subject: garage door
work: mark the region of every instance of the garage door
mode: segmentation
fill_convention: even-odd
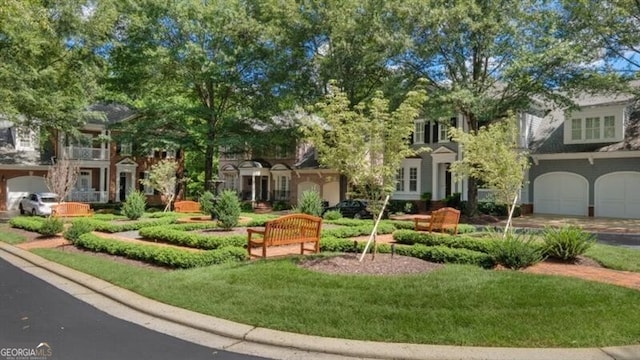
[[[32,192],[47,192],[49,191],[44,182],[44,177],[40,176],[23,176],[10,179],[7,182],[7,209],[12,210],[17,210],[18,208],[19,202],[22,197],[27,195]]]
[[[595,204],[594,215],[600,217],[629,218],[640,219],[640,172],[617,172],[601,176],[595,181]]]
[[[583,177],[574,173],[560,172],[554,172],[539,176],[534,181],[534,213],[588,216],[588,181]]]

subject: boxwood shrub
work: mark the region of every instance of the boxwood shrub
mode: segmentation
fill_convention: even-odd
[[[35,232],[39,232],[41,227],[44,222],[44,218],[36,217],[17,216],[10,219],[9,223],[11,227],[17,228],[29,231]]]
[[[344,226],[333,228],[326,228],[322,230],[322,236],[331,236],[341,238],[346,238],[367,235],[369,235],[373,229],[374,224],[362,224],[362,223],[358,226]],[[380,223],[377,229],[378,234],[389,234],[394,232],[395,228],[392,224],[388,223]]]
[[[151,227],[141,228],[139,233],[143,238],[148,239],[161,241],[177,245],[203,249],[215,249],[227,246],[243,247],[247,242],[247,235],[220,235],[214,236],[195,233],[167,228],[166,226]]]
[[[95,219],[91,219],[91,223],[95,231],[105,232],[109,233],[113,233],[137,230],[146,227],[158,226],[163,225],[175,223],[178,219],[175,217],[164,217],[152,220],[130,221],[117,222],[117,223],[101,221]]]
[[[470,264],[486,268],[494,267],[496,263],[494,259],[490,254],[461,248],[451,248],[444,246],[427,246],[420,244],[416,244],[411,246],[405,245],[395,245],[395,252],[399,255],[415,257],[427,261],[445,263]],[[365,242],[357,242],[335,237],[322,237],[320,244],[320,248],[322,252],[360,252],[364,250]],[[377,251],[380,253],[390,253],[393,247],[387,243],[378,244]]]
[[[429,246],[444,246],[452,248],[461,248],[491,254],[495,246],[495,240],[491,238],[477,238],[466,236],[454,236],[445,234],[435,233],[419,232],[411,230],[398,230],[393,233],[393,237],[396,242],[409,245],[417,244],[421,244]]]
[[[140,244],[101,238],[93,234],[85,234],[80,236],[76,242],[77,246],[93,251],[109,253],[109,254],[121,256],[154,264],[174,268],[189,268],[205,266],[230,262],[237,262],[246,260],[248,257],[246,250],[239,247],[226,247],[215,250],[197,252],[153,245]]]

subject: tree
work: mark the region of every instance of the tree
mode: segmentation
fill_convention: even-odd
[[[269,121],[279,103],[278,98],[285,96],[288,86],[277,81],[285,81],[282,58],[286,58],[288,52],[279,48],[274,31],[256,18],[250,2],[235,0],[208,2],[197,0],[170,2],[147,0],[136,2],[121,1],[119,10],[122,15],[115,27],[115,40],[109,53],[110,70],[105,80],[110,98],[131,105],[140,112],[140,118],[127,124],[130,128],[125,129],[122,133],[135,137],[140,148],[145,151],[151,148],[183,148],[204,154],[204,190],[212,190],[214,156],[219,147],[226,144],[237,145],[246,137],[228,135],[250,133],[258,120]]]
[[[64,157],[57,159],[53,165],[49,166],[47,174],[45,177],[45,184],[50,191],[58,196],[58,201],[61,202],[68,196],[78,180],[80,170],[78,161],[73,161],[64,156]]]
[[[563,29],[565,14],[560,6],[533,0],[510,0],[490,1],[482,0],[441,2],[437,1],[412,0],[402,2],[395,10],[395,26],[404,32],[407,46],[401,55],[389,61],[405,71],[409,79],[425,78],[428,82],[430,98],[427,107],[431,119],[448,118],[453,114],[461,114],[465,121],[465,128],[473,134],[483,126],[504,118],[509,111],[517,112],[529,109],[534,99],[550,101],[565,105],[571,105],[570,95],[573,90],[613,86],[616,80],[587,65],[599,59],[599,54],[587,43],[577,41]],[[471,212],[475,212],[477,201],[477,179],[470,177],[468,183],[468,205]]]
[[[27,127],[55,128],[71,133],[84,122],[84,112],[97,93],[96,75],[100,70],[101,61],[98,51],[106,39],[104,26],[113,15],[106,2],[64,0],[50,1],[24,0],[1,0],[0,8],[0,114]]]
[[[512,115],[507,118],[479,129],[476,133],[468,133],[459,128],[450,128],[452,139],[460,144],[464,149],[463,158],[451,164],[451,170],[459,180],[465,177],[471,177],[481,180],[486,186],[494,191],[494,195],[496,203],[508,205],[509,216],[505,230],[505,235],[509,227],[519,192],[524,185],[525,173],[529,166],[528,154],[518,145],[518,129],[516,125],[515,117]]]
[[[173,201],[174,201],[176,194],[177,178],[176,173],[178,169],[178,164],[173,160],[162,160],[152,166],[149,172],[149,177],[145,179],[141,179],[140,181],[144,186],[148,186],[160,192],[166,205],[164,210],[165,212],[169,210]]]
[[[572,0],[560,2],[567,13],[565,31],[571,34],[581,42],[588,44],[593,49],[599,52],[603,61],[602,67],[607,66],[610,71],[620,71],[624,74],[634,76],[640,69],[640,33],[637,28],[640,24],[640,2],[636,0],[582,0],[576,1]]]
[[[426,96],[424,91],[418,90],[409,93],[406,98],[397,109],[391,111],[389,102],[380,91],[376,92],[371,100],[358,104],[352,108],[346,93],[333,86],[324,100],[315,105],[314,110],[318,117],[312,117],[304,131],[307,137],[315,146],[320,164],[336,170],[347,177],[356,194],[370,200],[373,206],[380,203],[383,198],[394,191],[397,171],[401,163],[406,157],[416,154],[407,140],[413,130],[414,120],[418,117],[421,106]],[[382,210],[378,207],[373,209],[375,214]]]

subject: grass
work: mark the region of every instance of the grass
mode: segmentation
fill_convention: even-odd
[[[1,224],[0,227],[0,231],[3,235],[0,235],[0,241],[11,244],[18,244],[23,242],[26,241],[26,237],[20,234],[10,231],[10,226],[7,224]]]
[[[37,254],[166,303],[242,323],[286,331],[324,336],[379,341],[484,346],[545,347],[584,347],[638,344],[640,340],[640,299],[640,291],[569,278],[537,275],[511,271],[490,271],[471,266],[449,265],[440,270],[422,275],[389,277],[332,275],[313,272],[297,267],[295,258],[284,259],[174,271],[162,271],[114,263],[109,260],[84,254],[67,253],[51,249],[39,249]]]
[[[585,255],[595,260],[604,266],[611,269],[638,272],[640,272],[640,250],[626,248],[624,247],[598,244],[594,244],[591,248],[586,251]]]

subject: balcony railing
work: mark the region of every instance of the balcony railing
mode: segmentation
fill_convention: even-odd
[[[64,152],[67,158],[74,160],[109,160],[109,156],[108,149],[96,148],[86,147],[72,146],[68,146],[64,148]]]
[[[66,198],[67,201],[82,202],[106,203],[108,196],[107,191],[85,190],[73,190]]]

